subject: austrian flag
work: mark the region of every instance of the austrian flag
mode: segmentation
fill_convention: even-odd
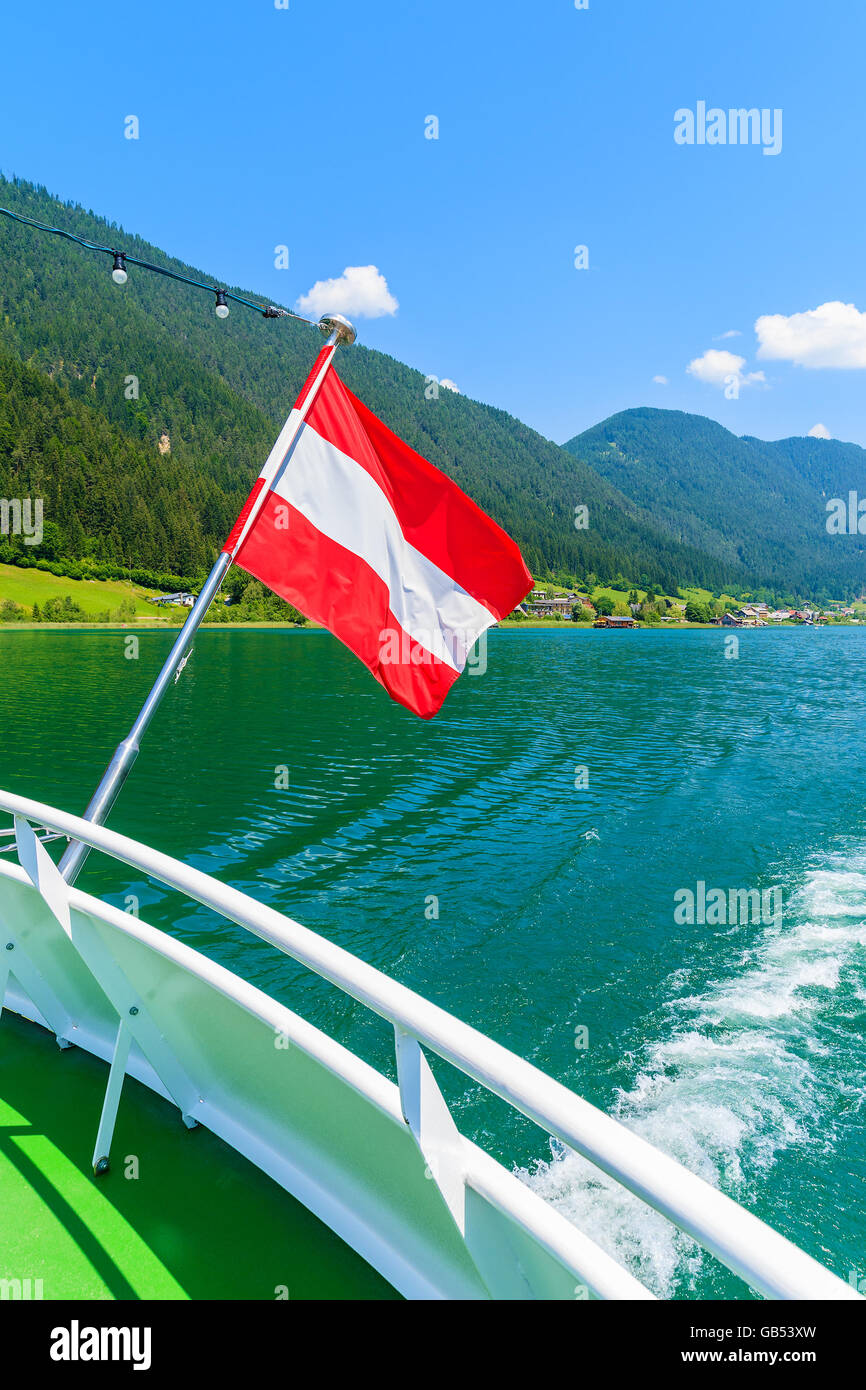
[[[240,566],[342,641],[396,700],[425,719],[435,715],[479,636],[494,622],[514,609],[533,584],[517,545],[447,477],[398,438],[351,393],[327,365],[330,350],[325,347],[314,366],[295,407],[226,544]],[[320,387],[289,450],[280,441],[293,435],[306,398]]]

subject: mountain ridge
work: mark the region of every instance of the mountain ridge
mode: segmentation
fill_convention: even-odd
[[[111,283],[109,259],[0,217],[3,272],[0,276],[0,353],[44,374],[84,409],[93,409],[129,440],[153,449],[164,430],[171,435],[173,464],[192,468],[208,496],[207,510],[181,529],[190,533],[170,566],[187,574],[207,567],[207,556],[219,548],[312,363],[318,344],[310,329],[289,319],[269,324],[238,307],[225,324],[216,319],[200,292],[130,266],[130,280],[121,290]],[[340,354],[339,375],[388,425],[456,481],[520,543],[532,572],[608,578],[621,574],[668,586],[681,577],[716,585],[726,577],[718,562],[656,530],[647,516],[589,468],[503,411],[443,389],[435,402],[425,399],[425,375],[376,350],[358,345]],[[109,517],[110,479],[101,477],[102,512],[81,514],[82,536],[64,508],[61,494],[87,495],[85,460],[71,456],[62,437],[52,451],[52,469],[38,467],[38,443],[14,466],[8,449],[0,459],[0,495],[24,495],[26,487],[41,486],[60,533],[58,545],[74,557],[140,561],[142,546],[127,512],[118,507]],[[0,205],[196,277],[204,273],[75,205],[63,204],[27,181],[0,180]],[[588,504],[593,520],[588,532],[574,529],[574,508]],[[172,474],[154,464],[154,488],[162,496]],[[124,399],[124,382],[133,375],[140,386],[138,400]]]
[[[227,323],[218,322],[201,292],[130,266],[130,280],[121,290],[111,283],[109,259],[0,217],[0,496],[44,495],[54,554],[85,563],[121,564],[190,575],[205,572],[229,529],[315,356],[318,341],[307,327],[287,318],[270,324],[236,305]],[[560,447],[503,410],[447,390],[428,401],[425,375],[384,353],[359,345],[340,353],[339,375],[387,425],[456,481],[519,542],[531,571],[540,577],[633,582],[671,592],[681,584],[708,588],[767,585],[794,595],[832,582],[828,552],[796,544],[777,529],[764,547],[736,540],[741,519],[735,507],[721,530],[694,507],[712,501],[697,488],[696,462],[672,507],[670,481],[659,463],[682,451],[684,442],[646,438],[651,406],[620,412]],[[206,274],[121,228],[26,181],[0,179],[0,206],[200,278]],[[782,479],[796,490],[798,515],[816,509],[815,458],[792,444],[787,462],[741,440],[738,449],[753,450],[769,490]],[[649,461],[611,458],[609,431],[618,420],[634,440],[639,420]],[[682,412],[669,413],[717,431],[716,446],[726,453],[724,425]],[[26,554],[15,538],[0,538],[0,558],[14,562]],[[849,565],[842,586],[862,584],[857,567]],[[588,507],[589,528],[576,528],[576,508]],[[171,454],[158,454],[162,434],[170,435]],[[134,378],[138,395],[128,400],[125,385]]]
[[[564,449],[586,462],[631,501],[645,510],[671,537],[706,551],[726,564],[739,566],[772,587],[799,582],[808,592],[828,591],[835,585],[860,592],[866,578],[866,551],[859,538],[827,534],[827,500],[854,489],[866,496],[866,451],[854,443],[796,436],[773,442],[737,435],[709,417],[651,407],[638,407],[617,413],[566,442]]]

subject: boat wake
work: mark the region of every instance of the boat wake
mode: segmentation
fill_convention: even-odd
[[[706,1180],[745,1204],[757,1200],[779,1153],[794,1146],[833,1147],[842,1096],[850,1109],[860,1107],[866,1050],[857,1020],[866,1001],[866,851],[834,855],[814,867],[787,900],[783,925],[767,927],[732,963],[724,975],[695,989],[696,968],[678,971],[669,982],[673,997],[658,1020],[658,1039],[642,1045],[633,1058],[636,1074],[631,1089],[617,1091],[612,1112],[623,1123]],[[520,1176],[661,1297],[693,1297],[700,1282],[704,1293],[714,1264],[693,1241],[574,1152],[552,1140],[552,1158]]]

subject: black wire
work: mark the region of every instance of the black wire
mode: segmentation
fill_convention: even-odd
[[[198,281],[162,266],[158,266],[126,253],[118,248],[99,245],[60,228],[54,227],[16,213],[0,206],[0,213],[10,219],[71,241],[87,249],[113,256],[120,254],[125,262],[217,295],[221,287]],[[312,321],[281,307],[272,305],[262,305],[226,290],[224,294],[226,298],[250,308],[267,318],[289,317],[315,327]]]

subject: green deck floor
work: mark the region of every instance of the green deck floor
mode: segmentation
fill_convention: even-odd
[[[59,1050],[52,1034],[5,1011],[0,1019],[0,1280],[41,1280],[44,1299],[275,1299],[283,1288],[291,1299],[396,1299],[394,1290],[324,1225],[262,1173],[203,1128],[186,1131],[175,1108],[127,1076],[112,1147],[112,1172],[96,1180],[91,1174],[91,1157],[108,1071],[105,1065],[77,1048]]]

